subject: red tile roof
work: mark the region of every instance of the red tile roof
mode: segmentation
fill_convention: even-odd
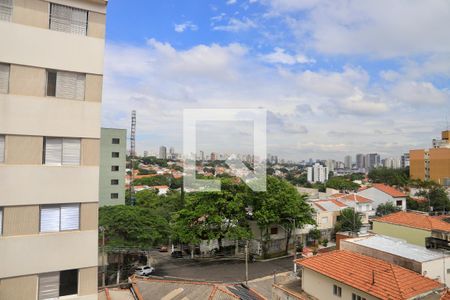
[[[444,287],[439,282],[428,278],[409,270],[393,264],[357,253],[341,250],[337,250],[307,258],[297,260],[296,264],[312,270],[371,295],[380,299],[403,300],[429,292]]]
[[[426,230],[436,230],[441,231],[450,232],[450,224],[442,219],[446,218],[450,216],[430,216],[426,214],[422,213],[412,212],[406,212],[402,211],[395,213],[391,214],[372,220],[375,222],[380,222],[393,224]]]
[[[400,197],[406,197],[406,194],[395,188],[381,183],[376,183],[372,185],[374,186],[373,187],[395,198]]]
[[[369,203],[373,202],[373,201],[369,199],[359,195],[352,193],[354,194],[346,194],[338,198],[338,200],[342,198],[348,201],[354,201],[360,203]]]
[[[441,296],[440,300],[450,300],[450,291],[448,291],[443,295]]]

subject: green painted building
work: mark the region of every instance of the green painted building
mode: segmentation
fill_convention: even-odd
[[[99,196],[100,206],[125,204],[125,187],[126,165],[126,129],[102,128],[101,131],[100,156],[100,171]]]

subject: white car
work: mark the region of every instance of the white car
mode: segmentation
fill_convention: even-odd
[[[154,272],[155,269],[153,267],[149,266],[140,266],[142,267],[137,267],[135,271],[135,274],[141,276],[147,276]]]

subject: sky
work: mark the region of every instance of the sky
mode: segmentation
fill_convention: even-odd
[[[377,152],[384,157],[397,157],[411,149],[429,147],[433,138],[439,138],[441,130],[446,130],[450,111],[450,0],[376,0],[214,0],[114,1],[108,3],[102,122],[103,127],[129,128],[131,111],[137,110],[137,152],[157,153],[160,145],[173,146],[177,152],[182,152],[183,110],[195,108],[248,109],[267,109],[267,152],[286,159],[343,159],[346,154]],[[247,152],[252,142],[252,126],[224,123],[203,125],[199,150],[232,153]]]

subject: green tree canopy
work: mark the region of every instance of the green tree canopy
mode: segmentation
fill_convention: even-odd
[[[348,231],[357,233],[362,226],[362,217],[360,213],[355,212],[353,208],[346,208],[342,210],[341,211],[336,226],[337,230],[335,231]]]
[[[406,168],[402,169],[395,169],[389,168],[382,167],[373,169],[369,172],[368,176],[371,181],[375,183],[383,183],[392,186],[406,186],[409,182],[409,169]]]
[[[334,176],[329,179],[326,183],[326,187],[336,189],[342,191],[355,191],[361,186],[358,184],[353,182],[349,179],[344,177],[338,176]]]
[[[397,212],[401,210],[400,208],[396,206],[391,202],[387,202],[379,205],[378,206],[376,210],[376,215],[378,216],[382,216]]]

